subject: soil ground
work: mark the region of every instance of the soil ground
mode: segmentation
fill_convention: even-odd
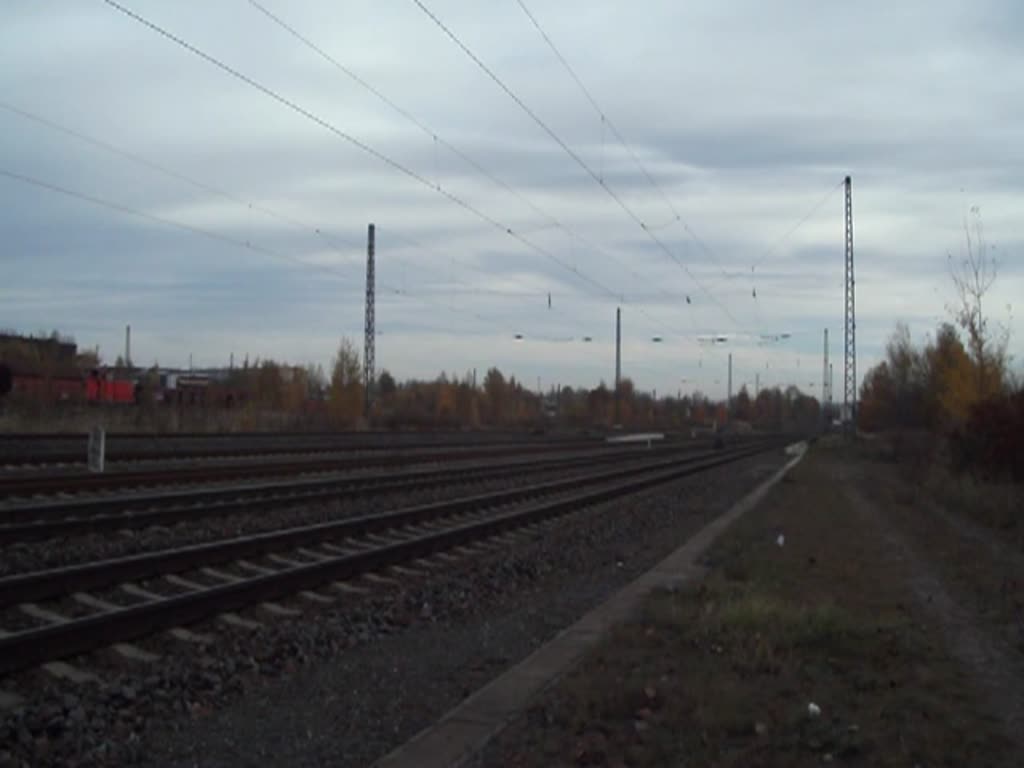
[[[589,657],[502,734],[476,761],[477,766],[804,766],[830,764],[880,766],[1024,766],[1024,620],[1021,613],[1024,560],[1017,545],[909,481],[872,446],[851,446],[832,439],[820,441],[767,498],[726,533],[708,554],[704,581],[681,590],[653,594],[635,620],[617,628]]]

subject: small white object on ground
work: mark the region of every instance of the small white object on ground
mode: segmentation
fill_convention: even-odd
[[[785,543],[785,535],[781,533],[777,536],[776,542],[779,547],[783,547]]]
[[[807,708],[808,716],[814,718],[820,716],[821,712],[820,707],[813,702],[810,702]]]

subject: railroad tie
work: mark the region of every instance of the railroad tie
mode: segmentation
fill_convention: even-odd
[[[415,560],[410,563],[412,567],[425,570],[435,570],[441,567],[441,563],[438,562],[429,557],[423,557]]]
[[[244,560],[240,560],[235,564],[244,569],[259,575],[272,575],[277,573],[280,571],[269,568]]]
[[[166,581],[174,585],[182,587],[192,591],[203,591],[208,588],[204,585],[184,578],[175,574],[164,575],[163,577]]]
[[[177,639],[182,641],[194,643],[202,645],[209,645],[213,643],[215,639],[212,635],[195,632],[189,629],[182,627],[176,627],[168,630],[168,634]]]
[[[430,557],[433,559],[439,560],[445,563],[453,564],[459,562],[460,558],[457,556],[449,552],[439,552]]]
[[[368,542],[382,546],[389,546],[397,542],[395,538],[385,537],[379,534],[369,534],[364,538]]]
[[[210,635],[202,634],[180,627],[169,629],[168,633],[177,639],[202,644],[209,644],[213,642],[214,638]],[[121,584],[121,589],[128,594],[154,601],[159,601],[167,598],[163,595],[159,594],[130,583]]]
[[[60,624],[69,621],[68,617],[51,610],[43,608],[37,604],[33,603],[23,603],[18,606],[22,612],[34,618],[40,619],[52,624]]]
[[[94,673],[84,670],[62,661],[53,661],[42,664],[41,668],[55,678],[77,684],[81,684],[99,682],[99,677]]]
[[[455,555],[469,557],[478,556],[482,554],[486,548],[480,543],[478,542],[473,544],[460,546],[453,549],[452,551]]]
[[[521,529],[516,529],[505,534],[500,538],[507,539],[514,544],[519,544],[526,540],[531,538],[531,534]]]
[[[113,603],[106,601],[84,592],[75,592],[72,596],[75,601],[79,603],[105,612],[117,610],[122,607]]]
[[[432,533],[437,531],[446,527],[443,523],[436,521],[425,521],[416,525],[426,533]]]
[[[333,598],[326,596],[310,590],[303,590],[298,594],[302,597],[313,602],[323,604],[329,604],[334,602]]]
[[[379,575],[374,573],[367,573],[360,576],[364,580],[376,584],[389,587],[398,587],[402,584],[396,579]]]
[[[306,548],[300,548],[296,550],[297,553],[314,561],[323,561],[331,558],[331,556]]]
[[[484,553],[490,553],[496,550],[508,548],[509,542],[501,540],[502,536],[491,536],[480,541],[477,546],[479,546]]]
[[[340,544],[322,543],[319,545],[321,549],[334,555],[341,556],[349,556],[357,554],[373,548],[373,545],[364,539],[357,539],[349,537],[344,539]]]
[[[147,663],[151,663],[160,659],[160,655],[146,650],[136,645],[128,643],[116,643],[111,646],[114,651],[126,659]],[[73,599],[81,604],[106,612],[117,611],[124,607],[83,592],[77,592],[72,595]]]
[[[194,632],[181,626],[169,629],[167,633],[176,639],[189,642],[201,644],[212,644],[214,640],[213,636]],[[151,600],[159,601],[165,598],[163,596],[130,583],[121,585],[121,589],[128,594]]]
[[[248,630],[255,630],[260,628],[264,625],[257,621],[244,618],[235,613],[228,612],[218,615],[217,619],[226,624],[236,627]]]
[[[494,537],[490,540],[496,544],[504,546],[510,546],[518,543],[518,539],[510,533],[506,533],[499,536]]]
[[[301,567],[309,564],[303,562],[275,554],[268,554],[267,559],[290,568],[294,568]]]
[[[343,582],[333,582],[331,586],[338,591],[356,595],[365,595],[370,594],[371,590]]]
[[[119,586],[126,594],[144,598],[148,600],[161,600],[165,598],[162,595],[143,588],[133,583],[125,583]]]
[[[389,569],[391,573],[394,573],[407,578],[422,578],[426,575],[424,572],[404,566],[396,565]]]
[[[285,616],[292,617],[301,615],[301,611],[296,609],[288,608],[277,603],[271,602],[264,602],[260,604],[262,608],[272,614],[279,616]]]
[[[324,550],[336,555],[343,556],[348,556],[356,553],[360,550],[356,546],[342,547],[329,543],[321,543],[319,546]]]
[[[160,655],[143,649],[133,644],[125,643],[117,643],[112,646],[113,650],[123,657],[130,660],[146,663],[151,663],[161,659]]]
[[[200,572],[210,577],[229,583],[235,583],[245,580],[241,577],[237,576],[209,567],[203,567]]]
[[[388,543],[392,543],[409,540],[424,535],[422,534],[418,534],[405,528],[390,530],[387,539],[389,540]]]

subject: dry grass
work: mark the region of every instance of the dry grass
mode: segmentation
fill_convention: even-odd
[[[1007,482],[994,482],[981,480],[969,474],[957,475],[942,467],[934,467],[923,479],[922,488],[934,500],[952,511],[968,514],[972,519],[998,531],[1004,531],[1017,540],[1019,549],[1024,547],[1024,486]]]
[[[739,522],[709,554],[710,573],[703,583],[677,593],[661,592],[651,596],[638,620],[617,628],[588,660],[503,737],[485,762],[489,765],[526,766],[807,766],[831,763],[876,766],[993,765],[1005,760],[1009,747],[976,699],[968,675],[949,655],[942,642],[925,627],[898,564],[879,555],[878,536],[841,500],[832,478],[844,469],[832,459],[838,448],[825,446],[798,468],[791,482],[780,484],[762,505]],[[821,708],[820,717],[807,714],[811,701]],[[780,530],[787,536],[783,548],[775,543]]]
[[[897,433],[870,443],[860,443],[855,450],[857,457],[895,465],[903,482],[898,492],[901,503],[912,505],[928,501],[939,504],[953,514],[964,515],[1015,542],[1018,549],[1024,549],[1024,486],[1007,481],[995,481],[981,478],[969,472],[958,473],[953,471],[941,438],[925,433]]]

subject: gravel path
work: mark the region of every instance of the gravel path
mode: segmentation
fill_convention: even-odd
[[[31,703],[0,721],[0,757],[0,765],[133,765],[154,766],[364,766],[409,737],[673,549],[779,465],[784,459],[780,450],[680,481],[648,493],[572,514],[518,545],[493,549],[490,554],[461,560],[457,566],[387,590],[379,588],[313,610],[306,604],[302,618],[265,620],[257,631],[230,630],[219,624],[196,628],[216,635],[213,643],[186,655],[166,637],[159,642],[167,654],[158,664],[127,665],[96,653],[87,667],[102,674],[99,683],[72,687],[33,672],[18,679],[16,689],[31,696]]]

